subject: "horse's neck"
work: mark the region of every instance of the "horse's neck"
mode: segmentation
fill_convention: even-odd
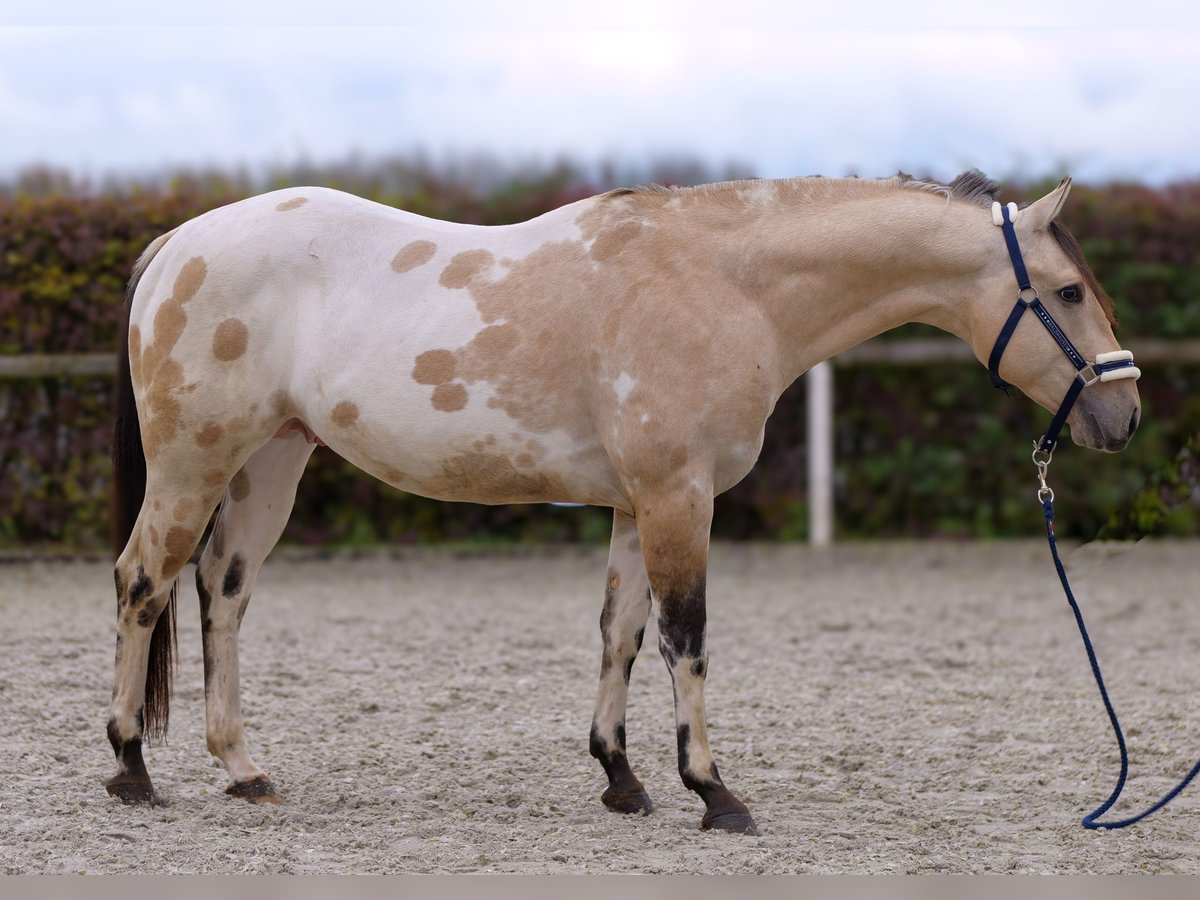
[[[869,338],[908,322],[924,322],[969,340],[962,299],[978,261],[979,210],[920,190],[853,182],[822,181],[812,185],[801,182],[763,182],[760,188],[742,188],[740,199],[724,195],[715,200],[738,225],[714,240],[741,274],[743,294],[762,309],[777,331],[784,377],[787,384],[807,368]]]

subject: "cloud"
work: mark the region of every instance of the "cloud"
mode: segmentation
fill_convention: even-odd
[[[429,151],[640,159],[649,154],[692,155],[716,164],[735,159],[768,176],[821,173],[879,175],[901,168],[946,177],[971,164],[995,173],[1056,174],[1065,164],[1086,178],[1143,176],[1157,181],[1196,173],[1200,119],[1194,112],[1200,69],[1196,32],[1091,28],[1026,31],[837,29],[757,24],[656,27],[652,16],[641,28],[496,28],[483,25],[351,28],[264,27],[0,29],[0,174],[40,161],[82,170],[140,170],[178,164],[279,162],[423,148]]]

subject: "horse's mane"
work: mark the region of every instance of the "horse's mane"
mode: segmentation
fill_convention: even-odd
[[[799,190],[814,194],[827,193],[852,186],[866,190],[876,187],[916,190],[942,195],[948,199],[959,199],[986,207],[999,197],[1000,184],[977,170],[969,170],[956,177],[949,185],[918,179],[904,173],[877,179],[859,179],[855,177],[836,179],[819,176],[800,177],[769,182],[783,189]],[[653,184],[613,189],[601,195],[602,199],[625,197],[672,197],[703,196],[718,199],[763,183],[762,179],[746,179],[693,186],[668,186]]]
[[[832,179],[819,176],[804,177],[771,182],[785,189],[802,190],[813,195],[833,192],[839,186],[855,185],[868,189],[873,186],[923,191],[945,197],[947,201],[959,200],[988,209],[999,199],[1001,185],[976,168],[961,173],[947,185],[919,179],[904,173],[878,179]],[[679,196],[698,195],[718,200],[736,196],[738,192],[762,183],[758,178],[689,187],[667,186],[655,184],[615,189],[601,195],[602,199],[625,197],[669,198]],[[1079,271],[1087,287],[1098,300],[1110,324],[1115,328],[1117,318],[1112,300],[1104,291],[1085,257],[1078,241],[1061,222],[1055,220],[1050,223],[1049,232],[1063,252]]]

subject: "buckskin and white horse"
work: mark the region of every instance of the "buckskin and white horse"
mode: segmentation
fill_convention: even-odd
[[[228,793],[257,802],[278,800],[276,790],[247,749],[239,703],[237,635],[259,569],[284,528],[305,463],[319,442],[395,488],[433,498],[495,504],[564,501],[613,507],[614,521],[601,626],[603,654],[590,746],[610,781],[601,799],[613,811],[649,813],[652,802],[627,761],[624,724],[629,676],[652,606],[674,689],[680,777],[706,804],[701,827],[753,833],[749,809],[723,784],[709,746],[704,713],[706,573],[713,499],[748,474],[759,453],[767,420],[780,394],[813,364],[904,322],[929,323],[965,340],[984,361],[1013,304],[1013,269],[990,213],[997,185],[970,171],[946,187],[908,179],[743,181],[683,189],[626,188],[574,203],[519,225],[482,227],[434,221],[321,187],[295,188],[255,197],[206,213],[151,243],[134,269],[127,306],[127,354],[120,362],[116,434],[118,626],[115,683],[108,732],[119,766],[107,789],[127,802],[154,802],[141,741],[167,729],[175,583],[216,510],[215,523],[196,572],[202,622],[208,748],[229,770]],[[1117,351],[1112,309],[1070,234],[1057,221],[1070,180],[1021,211],[1016,227],[1031,278],[1075,345],[1090,356]],[[1076,373],[1044,330],[1022,321],[1002,359],[1002,376],[1051,409]],[[1086,391],[1069,418],[1075,443],[1112,452],[1125,446],[1137,424],[1139,400],[1133,382],[1121,379]]]

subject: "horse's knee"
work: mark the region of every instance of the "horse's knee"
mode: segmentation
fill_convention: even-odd
[[[688,660],[691,667],[704,660],[706,625],[705,575],[701,573],[689,586],[669,588],[659,599],[659,647],[668,667],[674,673],[679,660]]]

